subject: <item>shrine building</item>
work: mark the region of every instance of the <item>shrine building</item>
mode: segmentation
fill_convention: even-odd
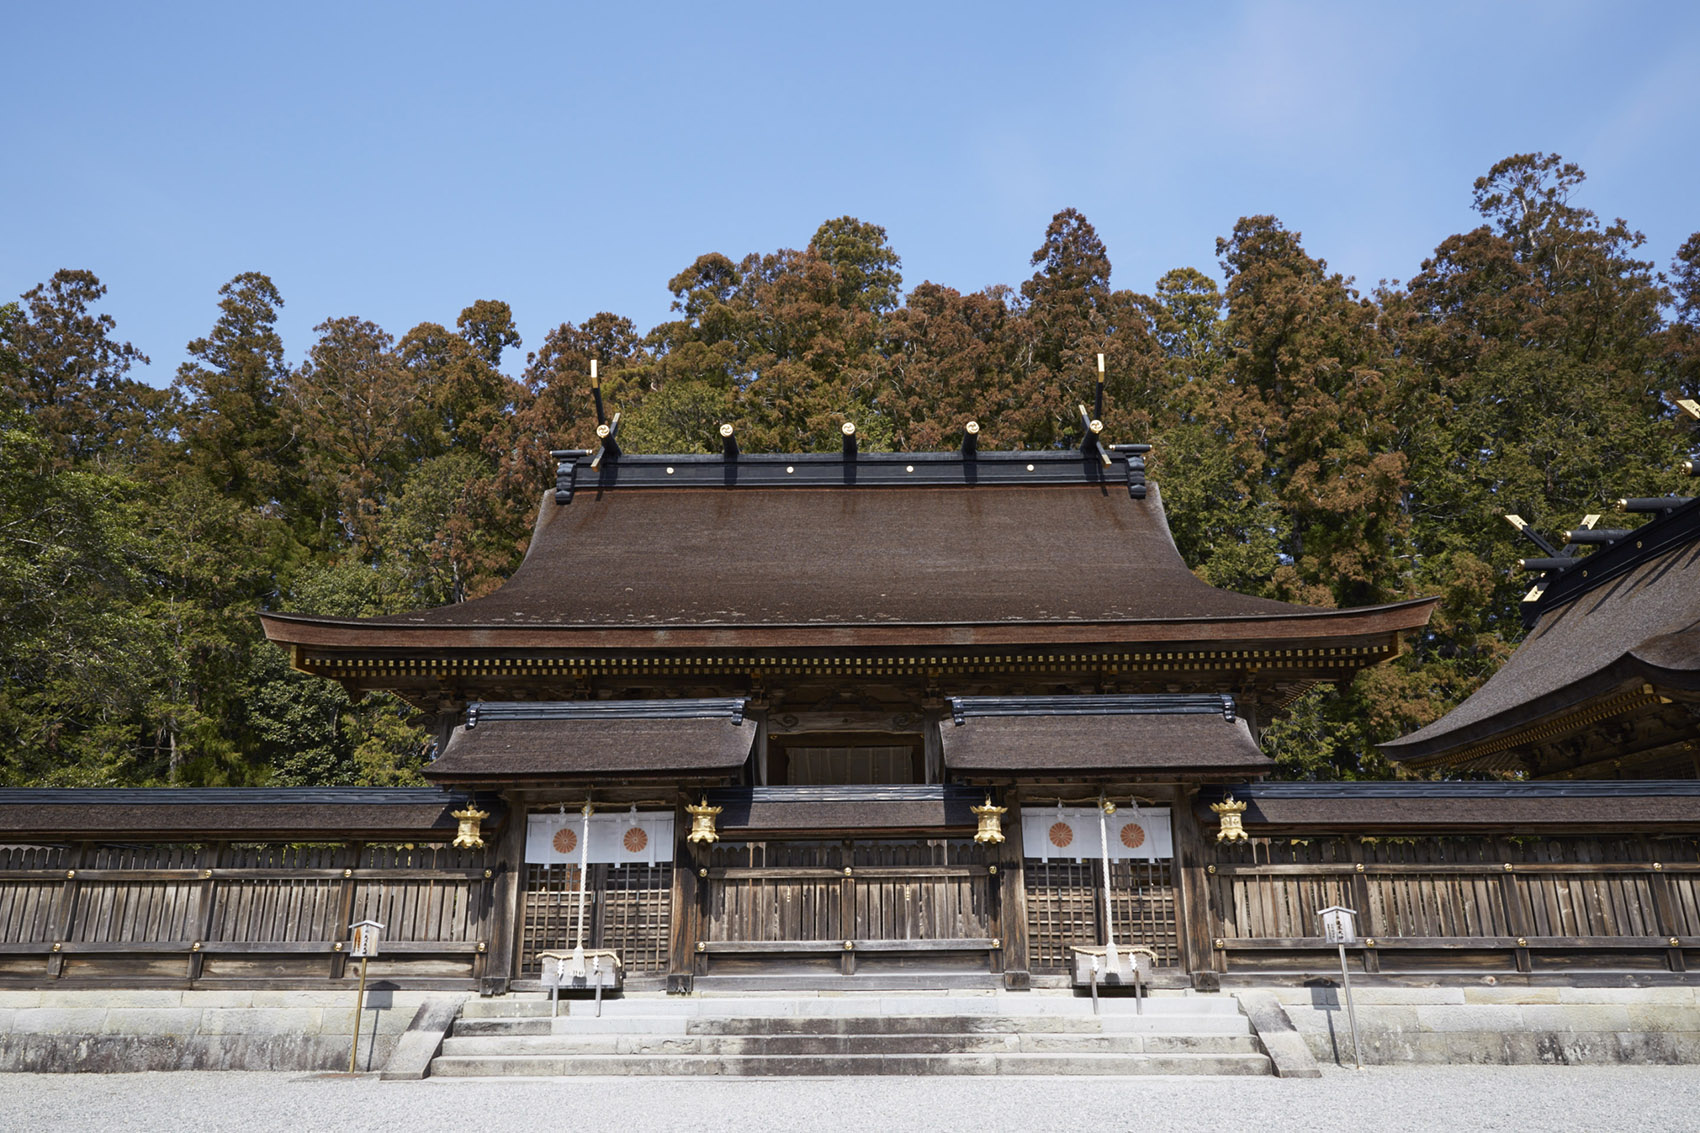
[[[1223,591],[1198,580],[1175,549],[1157,485],[1145,480],[1144,445],[1087,445],[1078,451],[980,451],[970,430],[959,452],[862,453],[848,431],[842,453],[742,454],[728,430],[719,456],[563,451],[522,565],[491,595],[447,607],[362,620],[267,612],[264,629],[301,671],[339,682],[352,695],[389,690],[436,723],[438,753],[424,775],[493,813],[494,909],[481,979],[487,992],[538,986],[540,955],[580,945],[617,952],[630,988],[1066,985],[1072,948],[1114,942],[1150,950],[1159,987],[1211,982],[1220,964],[1203,869],[1217,824],[1204,804],[1271,771],[1258,736],[1300,694],[1396,656],[1402,635],[1425,624],[1435,598],[1355,609],[1313,608]]]

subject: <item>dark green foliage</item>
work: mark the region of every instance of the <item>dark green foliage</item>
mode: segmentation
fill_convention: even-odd
[[[865,449],[953,449],[972,418],[985,448],[1075,446],[1081,403],[1091,408],[1098,353],[1108,360],[1104,418],[1112,440],[1146,440],[1178,547],[1203,579],[1231,589],[1331,607],[1440,594],[1435,618],[1398,661],[1299,698],[1265,736],[1285,775],[1371,778],[1394,773],[1372,746],[1438,716],[1491,674],[1519,639],[1522,580],[1506,569],[1521,553],[1503,511],[1560,530],[1618,497],[1684,489],[1674,469],[1696,441],[1673,399],[1700,395],[1700,232],[1682,244],[1661,277],[1632,230],[1576,205],[1584,174],[1553,155],[1525,154],[1498,162],[1472,188],[1482,226],[1444,239],[1408,282],[1361,295],[1274,216],[1243,217],[1217,245],[1221,280],[1190,266],[1165,273],[1147,296],[1112,286],[1110,256],[1087,218],[1070,208],[1053,217],[1024,282],[968,294],[928,281],[904,294],[900,259],[881,227],[846,215],[823,223],[801,250],[701,255],[669,281],[675,317],[647,332],[608,311],[546,331],[516,381],[500,365],[522,341],[507,303],[477,300],[449,328],[425,322],[400,336],[352,315],[321,322],[302,366],[288,367],[275,320],[284,300],[266,275],[244,272],[220,289],[215,321],[166,394],[126,376],[140,355],[96,308],[106,289],[87,271],[64,271],[0,309],[0,782],[93,784],[416,783],[427,735],[406,706],[386,695],[351,704],[338,685],[299,674],[258,633],[262,607],[361,616],[439,605],[489,593],[519,562],[558,447],[595,447],[589,364],[599,362],[603,400],[630,451],[716,452],[721,422],[733,422],[745,451],[835,451],[849,419]]]

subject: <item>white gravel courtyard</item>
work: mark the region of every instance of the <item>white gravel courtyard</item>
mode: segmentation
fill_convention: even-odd
[[[895,1078],[889,1077],[786,1079],[659,1078],[389,1082],[288,1073],[161,1073],[118,1075],[6,1075],[0,1082],[0,1129],[130,1131],[237,1130],[358,1131],[570,1130],[575,1133],[665,1130],[757,1132],[819,1129],[833,1133],[888,1133],[895,1130],[984,1133],[990,1130],[1121,1131],[1300,1130],[1311,1131],[1445,1130],[1690,1132],[1700,1127],[1700,1074],[1692,1067],[1448,1067],[1371,1068],[1359,1073],[1326,1066],[1320,1081],[1255,1078]]]

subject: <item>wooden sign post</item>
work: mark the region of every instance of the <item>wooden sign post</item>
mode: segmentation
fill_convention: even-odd
[[[350,925],[351,934],[349,956],[360,959],[360,971],[349,1070],[349,1074],[356,1071],[361,1018],[369,958],[378,954],[383,924],[370,920],[364,920]]]
[[[1345,948],[1346,944],[1356,942],[1355,921],[1355,911],[1339,906],[1331,906],[1317,912],[1322,921],[1325,937],[1329,942],[1337,944],[1342,972],[1343,991],[1347,1009],[1353,1045],[1355,1068],[1362,1070],[1361,1051],[1355,1019],[1355,1010],[1351,990]]]

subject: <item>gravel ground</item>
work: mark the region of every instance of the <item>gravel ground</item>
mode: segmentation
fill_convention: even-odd
[[[1691,1067],[1452,1067],[1374,1068],[1356,1072],[1327,1067],[1321,1080],[1154,1077],[1131,1078],[1031,1077],[740,1079],[696,1078],[428,1081],[409,1083],[295,1074],[186,1072],[119,1075],[6,1075],[0,1082],[0,1130],[213,1131],[365,1131],[565,1130],[640,1133],[647,1130],[732,1131],[739,1133],[822,1129],[835,1133],[888,1133],[893,1130],[982,1133],[987,1130],[1110,1131],[1304,1130],[1308,1133],[1425,1130],[1690,1132],[1700,1127],[1700,1074]]]

